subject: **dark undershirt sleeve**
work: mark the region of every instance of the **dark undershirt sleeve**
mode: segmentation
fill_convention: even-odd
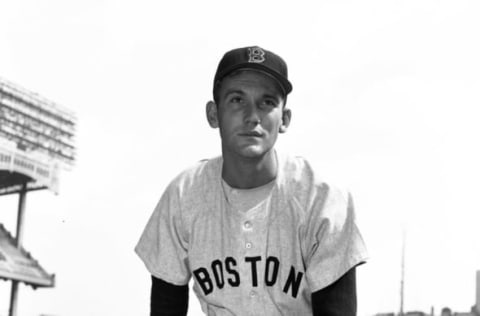
[[[356,316],[357,310],[356,285],[356,278],[355,267],[348,271],[340,278],[332,284],[323,289],[312,293],[312,307],[314,316]]]
[[[150,316],[186,316],[188,308],[188,294],[189,296],[188,284],[182,286],[174,285],[155,277],[152,275],[151,301],[150,302]]]

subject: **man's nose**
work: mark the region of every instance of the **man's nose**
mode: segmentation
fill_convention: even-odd
[[[245,107],[244,117],[244,121],[247,123],[251,123],[256,124],[260,123],[260,116],[258,110],[258,108],[255,102],[248,102]]]

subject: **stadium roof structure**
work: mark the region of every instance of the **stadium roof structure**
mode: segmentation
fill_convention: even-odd
[[[76,155],[74,143],[76,123],[76,117],[72,112],[38,94],[25,89],[4,79],[0,78],[0,195],[19,193],[16,237],[13,237],[0,223],[0,279],[11,280],[12,286],[10,302],[9,316],[17,316],[18,288],[19,281],[35,287],[54,287],[55,277],[47,273],[33,257],[24,249],[22,244],[25,212],[25,201],[27,192],[46,188],[58,194],[58,176],[60,168],[69,170],[74,163]]]
[[[0,196],[20,192],[23,184],[27,184],[27,191],[39,190],[47,188],[58,194],[58,164],[50,162],[31,154],[28,154],[18,149],[9,141],[2,139],[0,135]]]
[[[13,280],[22,282],[35,288],[40,287],[53,287],[55,283],[55,275],[48,274],[36,260],[23,247],[17,248],[15,239],[1,223],[0,225],[0,278],[6,280]]]
[[[0,171],[4,171],[0,175],[0,195],[19,193],[22,185],[27,184],[26,191],[47,188],[58,194],[58,175],[60,169],[70,169],[74,164],[76,153],[74,142],[76,125],[76,118],[73,112],[49,100],[34,92],[29,91],[0,77]]]

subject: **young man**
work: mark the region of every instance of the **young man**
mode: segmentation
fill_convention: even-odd
[[[222,156],[200,162],[183,172],[170,183],[155,209],[136,247],[136,251],[152,276],[151,303],[151,315],[186,315],[188,302],[188,283],[191,276],[195,277],[194,290],[200,301],[203,311],[208,315],[297,315],[356,316],[356,298],[355,267],[366,260],[366,250],[355,221],[353,205],[349,193],[327,183],[315,173],[305,159],[281,154],[273,148],[279,134],[286,132],[291,120],[291,110],[286,107],[287,95],[293,90],[288,78],[286,63],[278,55],[259,47],[246,47],[228,51],[219,63],[214,81],[214,100],[207,103],[206,112],[209,125],[220,130]]]

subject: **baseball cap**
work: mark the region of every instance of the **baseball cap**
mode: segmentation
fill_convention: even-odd
[[[292,85],[288,79],[288,72],[286,63],[281,57],[274,53],[258,46],[250,46],[231,50],[225,53],[220,62],[217,69],[214,80],[214,90],[218,82],[233,71],[241,69],[250,69],[262,71],[270,75],[279,82],[286,95],[292,91]]]

